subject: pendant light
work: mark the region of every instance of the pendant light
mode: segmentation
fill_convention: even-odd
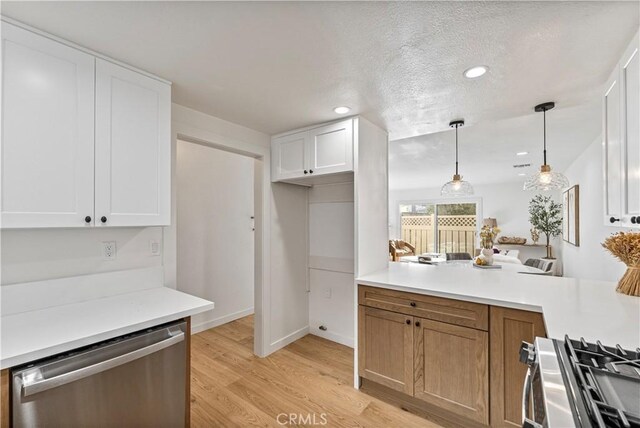
[[[555,108],[555,102],[548,102],[535,106],[535,112],[543,112],[543,158],[544,164],[540,167],[540,171],[535,173],[528,177],[524,184],[524,190],[545,191],[560,189],[563,189],[569,187],[569,181],[566,176],[558,172],[552,171],[550,165],[547,164],[546,135],[546,111]]]
[[[462,176],[458,173],[458,128],[464,125],[464,120],[455,120],[449,123],[449,127],[455,127],[455,151],[456,155],[455,168],[455,173],[452,180],[442,186],[441,193],[442,196],[466,196],[473,195],[474,191],[470,183],[462,180]]]

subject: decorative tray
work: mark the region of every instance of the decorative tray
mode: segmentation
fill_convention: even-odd
[[[473,267],[481,269],[502,269],[502,266],[500,265],[479,265],[475,263],[473,263]]]

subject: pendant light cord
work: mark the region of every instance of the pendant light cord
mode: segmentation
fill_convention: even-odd
[[[460,125],[456,124],[455,126],[456,142],[456,155],[455,170],[455,174],[458,175],[458,126]]]
[[[544,165],[547,165],[547,159],[546,140],[546,110],[547,109],[543,110],[543,145],[544,143],[543,151],[543,155]]]

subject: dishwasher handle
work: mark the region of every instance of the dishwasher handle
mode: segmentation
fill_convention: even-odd
[[[171,337],[156,343],[150,345],[110,359],[56,376],[48,379],[43,379],[30,382],[24,382],[22,386],[23,395],[26,397],[91,376],[144,357],[183,341],[186,337],[183,331],[176,333],[171,332]]]

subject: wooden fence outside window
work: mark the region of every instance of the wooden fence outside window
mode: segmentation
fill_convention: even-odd
[[[435,222],[435,214],[429,215],[401,215],[401,235],[403,240],[415,246],[417,254],[428,253],[467,252],[473,256],[476,248],[476,215],[441,215],[437,217],[438,221],[437,233],[438,235],[437,244],[434,238],[436,233]]]

